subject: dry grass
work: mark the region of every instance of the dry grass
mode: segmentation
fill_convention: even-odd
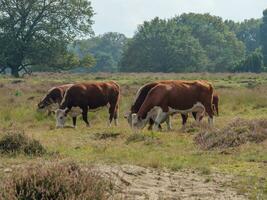
[[[205,131],[205,126],[196,126],[192,117],[189,117],[187,129],[181,132],[181,118],[179,114],[172,117],[173,131],[167,131],[164,123],[162,132],[151,132],[144,129],[137,135],[131,135],[132,131],[123,116],[128,111],[138,89],[142,85],[151,81],[171,79],[205,79],[212,82],[220,96],[220,116],[215,118],[215,127],[223,132],[229,128],[228,124],[232,122],[236,116],[246,120],[267,119],[267,81],[266,74],[215,74],[203,73],[199,74],[151,73],[109,74],[105,73],[91,74],[67,74],[44,73],[25,78],[14,84],[14,79],[7,76],[0,76],[0,134],[8,132],[24,131],[29,138],[34,138],[44,145],[48,152],[58,152],[57,155],[46,155],[37,157],[27,156],[23,153],[15,156],[7,154],[0,157],[0,182],[2,181],[3,169],[33,162],[72,160],[80,164],[101,163],[134,164],[146,167],[151,166],[161,168],[165,167],[176,170],[185,169],[190,169],[207,172],[205,170],[212,172],[217,171],[240,177],[245,180],[237,186],[243,193],[250,192],[253,200],[261,191],[267,199],[267,190],[261,190],[262,185],[267,186],[267,147],[267,141],[258,143],[246,142],[240,146],[227,149],[228,154],[223,154],[219,151],[204,151],[195,145],[194,138],[198,133]],[[77,118],[77,129],[55,129],[55,118],[44,113],[36,112],[36,105],[50,87],[63,84],[95,80],[99,81],[114,80],[120,84],[121,90],[119,126],[107,127],[108,112],[107,108],[93,113],[89,113],[89,118],[93,127],[87,128],[81,118]],[[67,124],[72,124],[71,119],[68,119]],[[207,124],[206,117],[202,124]],[[264,178],[263,184],[259,181]],[[250,181],[253,176],[253,182]]]
[[[25,134],[21,133],[7,133],[9,134],[5,134],[0,140],[0,153],[9,154],[18,154],[23,153],[27,155],[35,155],[33,156],[39,155],[39,156],[44,154],[46,153],[46,149],[40,144],[40,142],[34,139],[32,139],[26,136]]]
[[[217,149],[222,149],[239,146],[248,142],[259,143],[267,139],[267,120],[251,120],[237,119],[232,122],[228,124],[225,128],[221,129],[214,130],[201,132],[195,137],[195,141],[201,148],[206,150]]]
[[[1,185],[0,196],[1,199],[16,200],[16,199],[27,200],[47,200],[51,199],[56,200],[73,200],[77,199],[98,200],[103,200],[108,199],[112,186],[109,182],[105,180],[98,174],[94,171],[90,169],[84,170],[77,165],[73,163],[69,164],[55,164],[48,166],[42,166],[42,165],[31,167],[27,167],[13,174],[12,176],[5,178]]]

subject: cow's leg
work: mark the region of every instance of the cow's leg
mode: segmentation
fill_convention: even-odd
[[[210,105],[203,106],[205,107],[205,110],[208,115],[208,122],[210,126],[213,126],[213,114],[212,105],[208,104]]]
[[[166,120],[167,128],[168,131],[172,130],[172,124],[171,126],[170,116],[167,116]]]
[[[197,120],[197,112],[192,112],[192,114],[195,120]]]
[[[77,117],[72,117],[73,125],[73,127],[77,127],[76,126]]]
[[[87,107],[83,107],[82,110],[82,116],[83,120],[86,124],[87,127],[90,127],[90,124],[88,120],[88,107],[86,106]]]
[[[154,120],[150,118],[149,121],[149,123],[148,130],[152,130],[153,124],[154,124]]]
[[[182,118],[182,130],[185,130],[186,126],[186,123],[188,118],[188,114],[181,114]]]
[[[115,120],[115,116],[116,114],[115,115],[116,110],[115,112],[116,108],[116,106],[111,104],[109,110],[109,126],[111,126],[111,123],[114,118]]]
[[[161,109],[158,113],[157,117],[156,118],[153,126],[153,130],[157,130],[155,131],[159,130],[160,123],[165,119],[168,117],[168,113],[167,112],[163,112]]]
[[[116,127],[118,124],[118,105],[116,105],[114,113],[114,121]]]

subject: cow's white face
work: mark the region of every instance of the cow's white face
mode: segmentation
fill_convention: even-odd
[[[66,121],[67,115],[68,115],[72,117],[76,117],[82,113],[82,110],[78,107],[74,107],[67,113],[68,108],[64,109],[58,109],[55,111],[56,119],[56,127],[59,128],[63,128]]]
[[[138,115],[134,113],[132,114],[131,115],[131,127],[134,129],[143,129],[147,123],[148,120],[146,119],[142,119],[138,118]]]
[[[66,120],[67,115],[66,110],[67,112],[67,108],[65,109],[58,109],[55,111],[56,119],[56,127],[59,128],[63,128]]]

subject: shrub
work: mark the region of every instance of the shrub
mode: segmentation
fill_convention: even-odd
[[[264,141],[267,137],[267,120],[249,120],[237,119],[230,123],[224,128],[220,130],[214,130],[201,132],[195,137],[195,141],[201,148],[206,150],[213,149],[223,149],[231,147],[236,147],[248,142],[252,142],[257,143]]]
[[[79,165],[73,164],[63,164],[43,165],[25,168],[21,171],[17,172],[3,181],[0,192],[0,198],[12,200],[18,199],[25,200],[51,200],[49,199],[58,200],[72,200],[77,199],[100,200],[108,199],[108,197],[113,186],[96,172],[91,169],[82,169]]]
[[[27,155],[41,155],[45,153],[46,153],[46,151],[44,147],[40,144],[40,142],[34,139],[31,139],[22,133],[9,133],[5,135],[0,139],[0,153],[16,154],[20,153],[24,153]]]

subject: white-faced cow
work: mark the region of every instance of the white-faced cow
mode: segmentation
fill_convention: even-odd
[[[48,111],[48,115],[50,115],[52,113],[53,105],[57,104],[57,106],[59,106],[62,100],[67,89],[74,85],[72,84],[66,84],[64,85],[63,85],[51,88],[45,96],[38,104],[38,109],[47,109]]]
[[[132,114],[138,112],[146,97],[148,93],[152,88],[161,83],[165,84],[172,83],[172,80],[163,80],[165,81],[160,81],[149,83],[141,87],[138,91],[134,102],[130,109],[130,112],[125,115],[125,117],[130,125],[131,127],[132,123]],[[155,109],[150,112],[150,119],[148,120],[149,126],[149,128],[147,129],[151,130],[157,115],[157,109]],[[215,94],[214,92],[212,103],[215,114],[218,115],[218,105],[219,99],[218,94]],[[181,114],[182,118],[182,122],[183,128],[184,128],[188,118],[188,114]],[[166,119],[166,121],[161,121],[161,123],[162,123],[166,122],[168,130],[172,129],[171,128],[170,116],[169,118],[169,115]],[[192,114],[195,120],[197,120],[197,114],[196,112],[192,112]],[[203,117],[200,117],[199,120],[202,120]],[[159,123],[159,127],[161,130],[161,126]],[[204,81],[201,82],[206,82],[208,85],[208,82]]]
[[[118,104],[120,93],[120,88],[118,84],[112,81],[107,82],[98,82],[82,83],[76,84],[72,86],[67,90],[61,103],[60,108],[56,111],[56,115],[57,127],[63,127],[65,123],[66,117],[70,110],[74,107],[79,107],[82,112],[82,117],[87,126],[90,126],[87,114],[89,110],[93,110],[105,106],[109,105],[109,123],[111,124],[112,120],[115,119],[115,125],[117,125],[118,113]],[[73,121],[73,126],[76,127],[76,116],[72,117]]]
[[[167,83],[172,82],[167,80],[165,81],[161,81],[149,83],[143,86],[138,90],[133,104],[130,109],[130,112],[128,113],[124,116],[127,120],[131,127],[132,123],[132,114],[138,112],[146,97],[150,90],[158,84],[161,83]],[[152,129],[152,127],[154,123],[156,115],[151,115],[150,119],[148,120],[149,126],[148,130]],[[166,122],[168,129],[171,129],[170,121],[169,116],[166,120]],[[161,126],[159,123],[159,127],[161,130]]]
[[[145,99],[137,113],[132,113],[132,128],[143,128],[147,122],[148,122],[152,115],[156,115],[154,123],[154,129],[158,129],[160,123],[164,121],[171,115],[176,113],[180,113],[185,115],[192,112],[196,112],[196,117],[198,121],[202,118],[206,111],[209,117],[209,122],[212,123],[213,115],[214,115],[212,105],[213,88],[211,84],[205,81],[180,81],[169,81],[165,83],[159,83],[150,90],[145,98]]]

